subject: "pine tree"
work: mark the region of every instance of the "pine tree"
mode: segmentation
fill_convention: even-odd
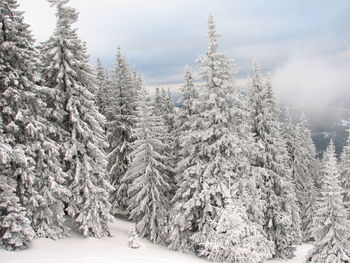
[[[292,170],[293,166],[294,157],[296,149],[296,141],[298,140],[296,132],[296,128],[293,122],[291,114],[289,108],[286,108],[285,113],[285,121],[283,127],[283,137],[286,145],[286,149],[288,153],[289,157],[288,164]]]
[[[320,158],[316,158],[315,164],[315,168],[316,170],[314,174],[314,179],[316,192],[319,192],[320,187],[321,189],[322,179],[322,175],[321,171],[322,165],[322,159]]]
[[[161,108],[163,107],[163,98],[161,96],[161,89],[158,87],[156,87],[154,101],[153,99],[153,104],[155,113],[159,116],[163,115],[162,114]]]
[[[258,225],[263,226],[264,224],[264,214],[266,202],[263,198],[263,194],[262,189],[264,169],[255,165],[255,157],[260,154],[260,146],[255,143],[254,135],[251,131],[250,118],[250,114],[249,97],[244,95],[241,90],[237,95],[237,99],[233,101],[235,111],[236,121],[234,125],[235,132],[239,135],[241,145],[240,147],[245,153],[247,160],[241,164],[237,163],[236,165],[239,169],[241,175],[241,179],[239,183],[239,192],[237,193],[241,198],[246,209],[247,215],[250,220]]]
[[[97,59],[96,72],[97,85],[98,89],[96,98],[96,102],[99,109],[99,112],[105,116],[106,114],[106,110],[109,106],[109,95],[111,91],[109,90],[110,88],[109,86],[110,84],[108,80],[108,76],[106,70],[103,66],[100,60],[101,59]]]
[[[297,141],[293,168],[296,180],[295,181],[296,190],[302,222],[303,239],[307,241],[313,238],[310,234],[311,227],[314,223],[314,216],[313,212],[316,198],[315,175],[317,173],[316,162],[316,153],[315,146],[312,140],[308,122],[304,114],[302,114],[299,122],[296,127],[296,134],[298,139]]]
[[[348,216],[350,215],[350,138],[349,134],[345,145],[342,152],[339,164],[339,168],[341,176],[341,184],[343,188],[344,192],[343,193],[343,199],[346,210],[347,208]]]
[[[200,254],[207,257],[210,261],[219,262],[246,263],[256,263],[272,257],[273,253],[273,245],[271,241],[267,241],[265,236],[259,230],[260,226],[255,223],[250,221],[246,213],[246,210],[240,199],[232,200],[228,199],[228,203],[225,208],[220,209],[218,221],[212,221],[212,229],[209,233],[207,239],[203,245],[203,249]]]
[[[80,40],[75,29],[72,28],[72,24],[77,21],[78,15],[75,9],[67,6],[69,0],[50,1],[57,9],[57,24],[53,36],[41,46],[43,69],[42,74],[54,97],[50,102],[55,110],[56,122],[59,127],[65,131],[62,135],[64,141],[62,150],[64,170],[68,175],[68,188],[72,195],[67,205],[67,211],[77,224],[78,231],[85,236],[99,237],[109,235],[107,223],[111,220],[110,212],[109,193],[113,188],[106,179],[106,170],[107,160],[103,149],[107,146],[104,134],[105,119],[98,111],[95,101],[95,96],[97,89],[93,68],[87,64],[88,60],[85,43]]]
[[[135,226],[131,226],[133,227],[129,230],[129,235],[128,246],[131,248],[136,249],[140,247],[141,245],[139,241],[137,233],[135,229]]]
[[[15,250],[24,249],[30,246],[31,242],[35,235],[35,234],[31,226],[31,223],[27,216],[26,211],[21,205],[18,198],[15,193],[15,186],[16,184],[14,180],[5,176],[1,174],[0,177],[0,243],[0,247],[4,248],[8,250]]]
[[[3,134],[3,127],[1,115],[0,116],[0,168],[1,172],[0,177],[0,247],[10,250],[15,250],[27,248],[31,243],[31,242],[34,237],[34,232],[31,226],[30,220],[28,218],[25,210],[20,203],[15,191],[16,183],[14,179],[7,176],[8,174],[8,170],[11,169],[11,163],[13,156],[13,148],[6,142],[6,138]]]
[[[1,82],[0,87],[1,97],[0,110],[4,124],[4,135],[7,141],[13,149],[13,157],[10,168],[5,172],[6,181],[15,180],[15,192],[26,212],[38,237],[60,238],[66,235],[65,228],[63,222],[62,199],[68,197],[62,186],[66,176],[62,171],[57,151],[58,146],[51,138],[56,133],[51,121],[52,109],[44,103],[51,95],[47,88],[41,86],[37,74],[39,62],[37,53],[34,49],[34,41],[31,36],[28,25],[24,23],[22,13],[16,10],[17,1],[1,1],[0,7],[1,32],[0,76]],[[13,202],[16,202],[14,197]]]
[[[167,92],[163,87],[161,89],[157,88],[156,87],[156,92],[155,97],[153,101],[154,108],[157,115],[162,117],[164,121],[168,128],[167,128],[169,133],[173,133],[175,128],[175,106],[172,100],[171,92],[168,88]]]
[[[320,263],[335,263],[350,262],[350,246],[349,242],[350,234],[350,224],[347,218],[347,214],[343,204],[342,191],[340,184],[340,176],[337,164],[333,142],[331,141],[326,153],[324,163],[322,169],[323,180],[319,197],[317,201],[317,207],[315,216],[317,217],[317,225],[315,230],[316,236],[315,246],[307,262]]]
[[[130,163],[131,144],[134,140],[133,133],[134,124],[136,116],[136,106],[138,99],[137,88],[135,85],[135,78],[126,59],[118,48],[116,60],[116,66],[112,89],[110,93],[110,104],[108,109],[107,107],[107,134],[109,143],[108,166],[108,171],[111,184],[115,187],[115,191],[111,194],[112,211],[114,214],[119,213],[125,213],[128,205],[128,184],[122,183],[120,180],[125,174]]]
[[[167,164],[168,156],[167,152],[171,149],[166,143],[166,127],[161,117],[152,114],[152,107],[144,91],[138,110],[138,117],[134,135],[136,139],[132,145],[131,162],[126,174],[122,177],[121,182],[130,185],[128,190],[129,200],[128,210],[130,217],[136,224],[136,229],[140,236],[149,238],[152,242],[159,243],[164,243],[167,236],[167,231],[168,211],[170,207],[169,192],[171,188],[169,184],[170,179],[169,175],[172,170]]]
[[[233,74],[231,61],[222,53],[217,52],[217,40],[218,36],[212,16],[208,19],[209,31],[209,49],[206,55],[200,57],[199,61],[203,85],[199,98],[194,100],[194,107],[195,111],[189,118],[187,130],[181,133],[179,138],[180,146],[180,156],[184,157],[178,162],[176,176],[177,190],[172,201],[174,205],[172,213],[170,240],[170,248],[177,250],[193,250],[197,252],[201,250],[207,235],[212,228],[211,222],[218,220],[218,211],[225,206],[223,193],[227,191],[230,181],[238,181],[243,182],[244,173],[249,170],[249,162],[245,145],[250,145],[240,135],[236,129],[241,121],[241,113],[238,108],[239,102],[238,90],[232,78]]]
[[[189,120],[191,116],[195,113],[194,105],[194,101],[198,98],[198,92],[194,85],[193,81],[193,77],[191,72],[188,66],[186,66],[184,76],[185,82],[184,86],[180,89],[181,95],[181,100],[180,102],[182,106],[179,110],[179,112],[176,117],[175,123],[176,129],[176,133],[179,133],[183,131],[187,130],[190,125]]]
[[[174,163],[177,155],[178,155],[177,143],[175,138],[177,133],[176,126],[176,120],[177,116],[175,110],[175,106],[173,102],[171,93],[169,89],[166,92],[164,88],[158,89],[157,87],[156,92],[156,96],[153,102],[153,110],[156,115],[161,117],[166,125],[166,129],[168,134],[166,143],[172,148],[171,152],[169,152],[171,156],[168,160],[167,166],[174,167]],[[170,175],[171,180],[172,190],[171,192],[173,193],[175,189],[174,174]]]
[[[286,112],[286,119],[283,136],[286,143],[288,154],[290,158],[288,163],[292,173],[292,179],[295,187],[297,200],[300,212],[300,217],[302,221],[303,240],[307,241],[313,238],[310,235],[310,227],[313,223],[313,217],[312,213],[315,199],[315,189],[314,174],[316,171],[315,147],[311,138],[311,133],[308,127],[308,123],[304,115],[302,114],[301,119],[297,126],[293,124],[291,116],[288,110]]]
[[[254,166],[259,168],[261,179],[263,183],[260,187],[262,194],[262,199],[265,201],[264,220],[263,226],[269,240],[274,241],[276,248],[276,257],[287,258],[291,258],[295,249],[295,245],[299,243],[300,239],[300,218],[293,185],[290,176],[287,164],[288,158],[286,148],[281,136],[277,121],[277,116],[271,82],[264,80],[260,72],[258,63],[256,61],[253,66],[253,76],[250,82],[250,86],[249,95],[251,111],[252,131],[259,150],[254,161]]]
[[[180,89],[181,95],[181,100],[180,102],[182,106],[178,109],[178,114],[177,112],[175,120],[174,139],[174,154],[175,158],[174,162],[177,163],[186,156],[180,156],[181,143],[180,138],[185,136],[185,133],[188,133],[191,125],[191,119],[195,112],[194,104],[198,97],[198,92],[196,88],[193,83],[193,79],[192,74],[188,66],[186,66],[185,70],[185,74],[184,76],[185,82],[184,86]],[[176,173],[178,174],[177,179],[180,183],[181,179],[179,177],[180,173]]]
[[[139,72],[134,69],[132,73],[133,75],[133,84],[135,91],[134,91],[136,95],[135,99],[138,100],[139,98],[139,94],[141,94],[142,90],[144,85],[143,80]]]
[[[312,186],[311,190],[310,188],[310,193],[307,200],[306,199],[305,211],[302,223],[303,239],[305,241],[314,241],[316,238],[315,229],[317,225],[317,219],[315,215],[316,213],[317,204],[317,200],[318,194],[317,194],[315,186]]]
[[[184,137],[189,135],[190,129],[195,111],[194,105],[196,100],[198,99],[198,93],[196,87],[194,87],[192,74],[187,66],[185,73],[185,83],[181,91],[181,100],[182,106],[179,110],[179,112],[176,117],[175,142],[175,163],[178,164],[185,158],[187,153],[182,150],[181,142]],[[171,231],[170,238],[170,244],[169,248],[176,250],[191,250],[190,238],[191,234],[189,231],[184,231],[180,233],[180,228],[184,223],[185,218],[181,217],[182,222],[177,221],[175,226],[175,220],[170,221]],[[183,181],[183,174],[178,165],[175,168],[175,183],[174,190],[178,192],[178,187]],[[171,218],[174,219],[178,211],[176,209],[172,209]],[[159,89],[157,88],[156,93],[155,100],[154,104],[159,98]],[[176,205],[177,199],[173,198],[172,205]],[[179,220],[180,218],[176,219]]]
[[[173,133],[175,128],[175,118],[176,114],[175,111],[175,107],[174,103],[172,99],[172,95],[169,88],[168,87],[166,94],[164,90],[162,90],[164,93],[163,98],[164,96],[164,111],[164,116],[165,124],[167,125],[169,133]]]
[[[194,111],[193,106],[194,100],[198,98],[198,92],[194,85],[193,81],[193,77],[191,72],[189,66],[186,66],[185,69],[184,77],[185,83],[183,87],[181,89],[181,99],[182,109],[186,110],[187,111],[187,115],[191,116]]]
[[[70,196],[70,191],[65,186],[67,174],[62,169],[60,159],[60,151],[61,147],[54,140],[48,140],[44,142],[36,145],[37,158],[36,161],[36,169],[35,169],[37,177],[33,186],[39,194],[36,203],[36,209],[32,211],[32,224],[38,238],[39,237],[50,238],[55,239],[67,237],[67,229],[64,223],[64,201],[67,202]]]

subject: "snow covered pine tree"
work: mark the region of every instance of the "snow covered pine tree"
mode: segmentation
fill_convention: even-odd
[[[243,114],[238,90],[232,77],[233,73],[231,61],[223,54],[217,52],[217,40],[218,36],[213,19],[210,15],[208,22],[209,28],[209,49],[206,55],[202,56],[199,60],[203,85],[198,97],[192,101],[195,109],[183,125],[183,131],[179,132],[180,159],[178,165],[176,178],[177,190],[173,199],[173,207],[171,224],[170,243],[169,248],[177,250],[193,250],[197,253],[208,256],[212,255],[210,245],[222,237],[222,233],[217,228],[216,223],[220,221],[223,213],[226,217],[226,204],[227,198],[236,198],[236,196],[225,197],[231,182],[241,182],[231,186],[246,198],[246,192],[243,173],[250,172],[247,149],[243,145],[249,145],[248,138],[242,135],[241,118]],[[249,238],[253,232],[259,235],[268,249],[265,255],[256,255],[260,259],[265,258],[273,250],[264,236],[262,228],[252,223],[254,231],[249,233]],[[236,247],[230,246],[221,253],[219,257],[215,256],[215,260],[232,260],[235,248],[243,248],[244,244],[240,243]],[[247,224],[251,223],[246,213],[245,208],[241,218],[244,222],[237,223]],[[236,240],[230,239],[232,236],[225,241],[232,245]],[[247,199],[243,198],[243,204]],[[232,210],[227,210],[229,214]]]
[[[295,158],[294,160],[295,166],[295,171],[299,173],[305,175],[298,177],[300,178],[299,183],[301,183],[303,187],[296,187],[296,191],[299,204],[302,226],[303,240],[306,241],[313,240],[314,238],[311,230],[315,223],[315,205],[317,193],[316,190],[316,186],[315,175],[319,172],[317,168],[316,149],[311,137],[311,132],[308,127],[309,125],[307,119],[303,113],[300,118],[300,122],[296,125],[296,135],[298,139],[296,145],[298,150],[295,154]],[[304,189],[304,194],[298,194],[298,189]]]
[[[254,62],[253,67],[253,75],[250,81],[249,97],[251,110],[252,131],[256,142],[260,149],[255,158],[254,166],[259,167],[262,178],[263,185],[261,185],[262,198],[266,203],[264,214],[264,228],[267,235],[268,239],[274,242],[276,247],[276,257],[287,258],[291,258],[294,254],[295,246],[299,243],[301,238],[300,225],[299,209],[296,202],[296,198],[294,188],[287,165],[288,158],[286,148],[278,126],[276,108],[271,83],[265,80],[260,72],[258,62]]]
[[[315,186],[314,175],[316,172],[316,156],[315,147],[311,138],[311,133],[308,127],[308,123],[304,114],[301,115],[301,119],[297,126],[293,124],[291,115],[288,109],[286,111],[286,119],[283,131],[283,135],[286,145],[289,157],[288,164],[291,170],[293,183],[295,187],[297,200],[300,211],[300,217],[302,221],[303,239],[306,241],[313,239],[313,238],[310,232],[310,227],[313,223],[313,219],[314,217],[312,213],[315,199]]]
[[[136,249],[140,247],[141,245],[139,241],[137,233],[134,224],[129,231],[129,235],[128,246],[131,248]]]
[[[106,109],[108,108],[109,102],[109,98],[111,85],[108,74],[107,70],[104,68],[100,60],[101,59],[97,59],[97,64],[95,69],[96,73],[97,85],[98,88],[96,96],[96,103],[99,109],[99,112],[105,116],[106,116]]]
[[[193,79],[192,74],[188,66],[186,65],[184,79],[185,77],[185,82],[184,86],[180,89],[181,95],[181,99],[180,103],[183,106],[179,108],[175,118],[175,129],[173,134],[174,140],[174,163],[178,163],[182,159],[187,156],[182,156],[180,151],[181,147],[181,138],[185,136],[183,135],[188,132],[191,125],[191,118],[195,111],[194,107],[194,103],[197,98],[198,100],[198,92],[196,88],[193,83]],[[181,173],[174,171],[177,175],[176,180],[180,182],[181,181]],[[157,94],[155,98],[157,100]]]
[[[108,158],[108,172],[111,183],[115,189],[111,194],[110,201],[112,205],[112,213],[115,214],[119,213],[123,214],[127,213],[128,199],[128,189],[129,185],[126,182],[122,183],[121,178],[125,175],[131,160],[130,156],[131,150],[131,144],[135,139],[133,136],[134,123],[137,117],[136,109],[138,98],[138,87],[136,84],[135,75],[131,70],[127,60],[121,52],[120,48],[118,48],[115,65],[115,70],[112,83],[112,86],[109,93],[109,102],[106,109],[107,123],[107,135],[109,143]]]
[[[11,146],[6,141],[3,131],[3,127],[1,115],[0,116],[0,192],[0,247],[9,250],[15,250],[27,248],[34,237],[34,233],[29,220],[26,214],[26,210],[21,206],[19,199],[16,195],[16,183],[14,179],[8,175],[11,170],[11,163],[13,156],[13,151]]]
[[[166,164],[169,158],[167,153],[171,149],[166,143],[166,134],[167,130],[162,118],[154,114],[153,109],[145,91],[144,90],[138,109],[138,117],[134,133],[136,139],[132,145],[131,160],[132,160],[126,173],[121,179],[121,183],[129,184],[128,193],[129,198],[128,207],[128,211],[132,220],[136,225],[136,231],[142,237],[146,237],[153,242],[164,244],[167,237],[167,229],[170,205],[170,200],[169,193],[171,189],[169,182],[169,175],[173,169]]]
[[[104,133],[105,118],[98,111],[95,101],[95,95],[97,91],[95,75],[91,66],[87,64],[88,60],[85,43],[80,40],[75,29],[72,28],[72,24],[77,21],[78,16],[76,10],[68,6],[68,0],[51,0],[50,2],[57,7],[57,24],[53,36],[41,46],[43,69],[43,77],[54,96],[52,108],[56,110],[56,121],[65,132],[63,136],[64,142],[62,151],[64,155],[63,168],[68,175],[68,188],[72,196],[67,204],[67,211],[77,224],[79,232],[86,236],[98,237],[110,235],[107,223],[112,219],[110,212],[109,193],[113,188],[106,178],[106,169],[107,161],[104,149],[108,146]]]
[[[310,256],[307,261],[313,263],[346,263],[350,262],[350,245],[349,241],[350,237],[350,225],[343,202],[342,191],[340,184],[340,176],[335,155],[335,150],[333,142],[331,141],[324,156],[325,161],[322,168],[322,173],[323,179],[319,196],[315,215],[317,219],[317,223],[315,229],[316,242]]]
[[[343,192],[344,205],[347,210],[347,214],[349,219],[350,217],[350,130],[348,130],[348,137],[342,153],[340,159],[339,168],[341,176],[341,184],[344,191]]]
[[[226,194],[225,208],[221,208],[219,214],[218,221],[212,221],[212,230],[209,231],[207,239],[204,243],[204,247],[200,254],[206,256],[207,256],[209,260],[216,262],[239,263],[257,263],[270,258],[273,256],[273,242],[267,241],[261,226],[249,220],[244,206],[240,198],[232,198],[231,194]]]
[[[15,250],[27,248],[30,244],[35,235],[30,222],[26,214],[26,210],[21,205],[18,198],[15,193],[16,182],[13,179],[0,174],[0,243],[0,247],[4,248],[8,250]],[[2,161],[5,159],[1,159],[0,162],[0,167],[4,168]],[[1,148],[0,151],[3,151]],[[2,152],[0,154],[4,154]]]
[[[22,13],[16,10],[18,5],[16,1],[7,0],[0,3],[0,19],[1,23],[0,40],[1,49],[0,58],[0,77],[1,81],[0,88],[1,95],[0,108],[3,124],[3,133],[7,142],[13,149],[13,155],[11,166],[2,173],[7,177],[6,182],[13,180],[12,185],[16,190],[16,194],[27,213],[28,218],[38,237],[60,238],[66,235],[65,229],[63,225],[63,210],[62,199],[68,196],[62,185],[66,176],[62,171],[57,149],[59,148],[58,144],[49,137],[55,133],[49,119],[50,108],[44,102],[50,96],[47,88],[39,86],[38,69],[38,56],[34,49],[34,41],[31,36],[28,25],[24,23]]]
[[[174,103],[172,101],[170,90],[166,92],[164,88],[158,89],[160,88],[156,88],[156,93],[155,98],[153,101],[154,108],[157,115],[162,117],[167,127],[169,133],[171,133],[174,131],[175,119],[175,111],[174,107],[175,107]]]

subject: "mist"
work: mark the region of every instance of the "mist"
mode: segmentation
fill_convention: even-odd
[[[289,59],[281,66],[276,69],[272,75],[278,101],[283,105],[290,105],[309,110],[319,110],[326,109],[330,107],[343,107],[350,108],[350,106],[347,102],[350,96],[349,92],[350,86],[350,63],[345,63],[335,62],[335,56],[325,56],[313,57],[305,55],[301,55]],[[337,55],[336,56],[347,55],[349,56],[350,50]]]

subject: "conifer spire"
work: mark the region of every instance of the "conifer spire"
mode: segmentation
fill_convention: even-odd
[[[90,236],[97,237],[110,235],[107,223],[112,219],[110,213],[111,205],[109,201],[109,193],[113,188],[106,179],[106,170],[107,160],[104,150],[107,146],[106,139],[104,135],[105,118],[99,112],[95,102],[97,89],[95,75],[93,69],[88,63],[88,57],[85,43],[80,40],[72,24],[78,20],[78,12],[68,5],[68,0],[50,1],[56,8],[57,25],[52,37],[42,45],[43,76],[46,83],[51,89],[55,97],[51,102],[51,107],[57,111],[59,117],[56,123],[62,130],[62,150],[64,170],[69,176],[67,185],[72,196],[67,203],[67,211],[77,224],[78,231],[86,237]]]
[[[350,225],[343,202],[342,193],[342,189],[340,185],[340,177],[335,154],[335,148],[332,140],[331,140],[324,157],[324,163],[322,169],[323,178],[319,197],[317,201],[317,208],[315,214],[317,219],[317,223],[314,230],[316,239],[315,246],[306,262],[319,263],[324,262],[341,263],[350,262],[350,246],[349,242],[350,234]]]
[[[301,238],[300,225],[299,209],[296,202],[295,192],[288,166],[288,157],[285,145],[279,130],[276,111],[271,82],[263,78],[258,65],[255,61],[253,67],[253,75],[250,81],[249,97],[251,117],[251,125],[257,148],[257,153],[253,161],[253,166],[255,166],[258,172],[259,179],[262,183],[259,187],[261,193],[261,197],[265,204],[264,209],[264,221],[263,226],[269,240],[274,241],[276,248],[276,252],[275,256],[283,258],[291,258],[297,244],[299,244]]]

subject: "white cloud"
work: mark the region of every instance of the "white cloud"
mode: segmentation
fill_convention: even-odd
[[[257,57],[260,61],[264,72],[272,70],[278,97],[285,102],[303,105],[329,104],[346,91],[349,87],[350,50],[347,46],[350,38],[348,32],[350,25],[348,14],[350,10],[350,2],[339,0],[318,2],[318,0],[302,1],[304,0],[288,1],[272,0],[266,1],[244,0],[147,0],[71,0],[71,4],[80,12],[79,20],[76,26],[82,39],[86,41],[93,63],[97,56],[101,58],[105,66],[112,68],[117,47],[121,46],[130,62],[144,74],[146,84],[178,83],[183,81],[183,68],[185,64],[193,65],[198,55],[206,52],[207,45],[206,34],[206,20],[209,13],[213,14],[217,22],[218,30],[222,35],[220,39],[220,50],[231,56],[237,65],[238,77],[246,77],[249,71],[252,58]],[[26,11],[25,19],[31,26],[35,37],[40,41],[48,39],[54,28],[55,22],[54,9],[49,7],[47,0],[18,0],[21,10]],[[174,84],[171,88],[178,89],[178,84]]]
[[[279,100],[282,104],[288,104],[310,109],[317,108],[325,108],[350,98],[349,97],[348,92],[350,88],[350,76],[349,71],[350,65],[349,60],[345,63],[334,64],[333,56],[323,56],[311,57],[305,54],[301,54],[300,56],[295,56],[291,58],[273,72],[273,82],[276,89],[276,93]],[[339,103],[335,106],[341,106]]]

